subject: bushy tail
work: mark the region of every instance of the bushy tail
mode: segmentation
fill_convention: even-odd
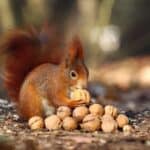
[[[15,31],[11,31],[3,37],[1,41],[0,48],[1,54],[5,52],[7,56],[5,64],[5,68],[3,78],[4,76],[4,85],[6,88],[10,97],[12,98],[12,100],[16,101],[18,100],[19,92],[21,85],[25,77],[31,70],[33,68],[37,65],[39,57],[40,49],[41,48],[40,43],[38,39],[32,32],[28,32],[20,30],[13,30]]]
[[[4,68],[4,76],[3,74],[4,85],[9,95],[13,101],[18,101],[20,89],[23,82],[28,73],[32,70],[37,66],[41,64],[49,62],[49,63],[58,64],[61,62],[65,54],[64,51],[64,37],[60,36],[60,34],[55,26],[44,25],[40,32],[37,32],[34,28],[30,28],[30,30],[15,30],[11,31],[4,35],[0,41],[0,54],[6,54],[6,60]]]

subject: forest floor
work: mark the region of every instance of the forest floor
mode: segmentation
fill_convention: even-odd
[[[83,132],[78,130],[69,132],[63,130],[53,131],[49,131],[45,129],[40,130],[36,131],[29,130],[27,123],[22,121],[18,116],[12,104],[7,101],[1,99],[0,102],[0,150],[32,150],[61,150],[59,149],[66,150],[89,150],[93,149],[94,150],[98,149],[115,150],[150,150],[150,104],[149,97],[146,97],[148,93],[144,90],[140,90],[136,92],[134,91],[125,93],[128,94],[124,97],[128,97],[129,101],[123,102],[126,100],[118,101],[111,101],[107,100],[103,103],[111,103],[117,106],[120,110],[124,110],[129,117],[130,118],[130,122],[134,128],[134,132],[130,135],[126,135],[121,131],[114,133],[108,134],[101,131],[97,131],[92,133]],[[132,97],[132,102],[130,101]]]

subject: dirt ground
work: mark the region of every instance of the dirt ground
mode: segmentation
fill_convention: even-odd
[[[149,89],[143,90],[136,90],[123,92],[117,97],[121,100],[112,100],[109,96],[109,99],[105,99],[101,97],[95,93],[93,100],[104,104],[111,103],[117,106],[120,110],[125,112],[129,116],[130,120],[130,124],[134,127],[134,132],[129,135],[125,135],[123,132],[119,131],[115,133],[110,134],[99,131],[91,133],[88,133],[78,130],[70,132],[61,130],[57,131],[49,131],[45,129],[37,131],[32,131],[28,128],[27,123],[22,121],[17,114],[12,104],[5,100],[0,99],[0,150],[14,150],[12,149],[19,150],[52,150],[89,150],[93,149],[94,150],[100,149],[113,150],[150,150],[150,98]],[[95,85],[93,86],[100,89],[101,87]],[[93,84],[90,88],[92,91]]]

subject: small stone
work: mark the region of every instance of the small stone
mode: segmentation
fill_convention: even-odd
[[[125,135],[130,135],[133,131],[133,129],[131,125],[124,125],[123,127],[123,131]]]
[[[14,132],[11,130],[6,130],[6,133],[10,134]]]

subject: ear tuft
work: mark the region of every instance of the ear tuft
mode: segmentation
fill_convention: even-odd
[[[83,60],[84,59],[83,52],[83,48],[79,38],[76,36],[75,36],[72,41],[70,45],[69,51],[69,55],[72,62],[73,61],[77,59]]]

